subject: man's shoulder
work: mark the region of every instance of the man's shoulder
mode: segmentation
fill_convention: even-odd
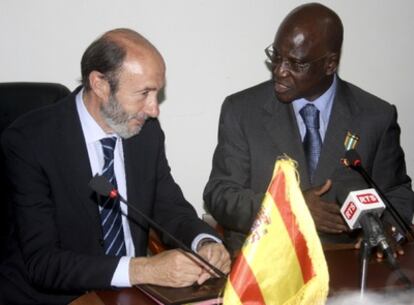
[[[71,129],[75,125],[67,122],[76,122],[72,119],[76,117],[76,107],[74,99],[69,96],[53,104],[30,111],[24,114],[19,117],[5,129],[1,135],[1,142],[3,146],[8,145],[13,142],[25,141],[29,141],[32,143],[53,143],[52,146],[60,141],[59,137],[62,133],[59,131],[65,128],[66,131]]]
[[[390,103],[379,97],[365,90],[354,84],[341,80],[339,84],[338,92],[348,99],[357,103],[358,107],[363,110],[376,111],[374,112],[383,111],[391,111],[393,107]]]
[[[240,108],[260,108],[266,103],[270,100],[276,99],[274,90],[273,81],[269,80],[243,90],[232,94],[226,97],[224,105]]]
[[[257,99],[261,97],[265,97],[274,96],[274,88],[272,80],[268,80],[245,89],[232,94],[227,97],[227,99],[238,100],[240,100]]]
[[[28,131],[38,130],[44,128],[50,128],[54,125],[60,125],[63,118],[75,113],[76,108],[74,96],[71,95],[67,96],[53,104],[41,107],[30,111],[18,117],[8,128],[20,129],[24,129]]]

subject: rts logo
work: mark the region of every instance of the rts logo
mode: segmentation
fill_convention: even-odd
[[[349,220],[353,217],[357,209],[356,204],[355,206],[354,202],[350,201],[347,207],[345,208],[344,213],[345,217]]]
[[[367,193],[363,194],[357,195],[358,200],[363,204],[371,204],[378,203],[379,201],[375,194],[371,193]]]

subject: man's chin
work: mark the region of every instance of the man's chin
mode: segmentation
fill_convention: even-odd
[[[291,103],[294,99],[295,101],[295,98],[291,96],[285,94],[281,94],[277,92],[276,91],[276,96],[278,100],[279,101],[286,104]]]
[[[122,128],[114,127],[112,128],[114,132],[115,133],[120,137],[123,139],[128,139],[139,134],[142,128],[142,126],[135,126],[133,127],[126,128]]]
[[[124,139],[128,139],[133,137],[139,134],[142,128],[142,126],[138,126],[140,127],[137,127],[133,129],[128,130],[128,132],[125,132],[123,136],[120,136]]]

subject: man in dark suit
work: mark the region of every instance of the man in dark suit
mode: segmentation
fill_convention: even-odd
[[[212,171],[204,192],[204,199],[207,208],[213,216],[225,229],[225,240],[232,250],[239,249],[255,217],[271,178],[274,164],[278,156],[286,154],[297,161],[301,187],[306,201],[323,241],[346,242],[353,240],[353,235],[348,230],[340,214],[340,205],[344,200],[342,187],[359,178],[356,173],[342,165],[340,161],[345,152],[344,141],[348,131],[361,137],[357,149],[367,170],[407,222],[411,222],[414,205],[414,194],[411,188],[411,181],[406,172],[404,154],[399,142],[400,129],[397,123],[397,115],[395,107],[355,86],[340,79],[337,75],[343,37],[343,29],[341,21],[337,14],[323,5],[313,3],[300,6],[292,11],[282,22],[276,34],[273,44],[266,49],[273,75],[273,79],[227,97],[222,106],[219,128],[218,144],[214,154]],[[388,222],[392,222],[386,211],[383,218]]]
[[[165,64],[160,54],[152,44],[138,33],[127,29],[117,29],[108,32],[91,44],[84,53],[81,64],[83,85],[55,105],[31,113],[17,120],[3,135],[2,142],[14,195],[13,200],[17,222],[18,246],[1,267],[0,286],[7,304],[64,304],[86,291],[146,283],[176,287],[202,283],[212,275],[189,255],[179,250],[170,250],[151,257],[146,257],[149,225],[144,219],[118,201],[99,196],[88,187],[88,181],[97,173],[105,175],[116,185],[122,196],[152,218],[168,231],[224,272],[229,272],[229,256],[213,229],[199,219],[191,205],[185,200],[179,187],[172,178],[164,150],[164,135],[156,118],[159,112],[157,95],[165,83]]]

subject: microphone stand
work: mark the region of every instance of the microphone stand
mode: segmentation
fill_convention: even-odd
[[[391,269],[398,273],[399,279],[404,282],[408,289],[412,289],[413,285],[409,278],[403,273],[399,265],[389,244],[386,239],[381,221],[377,215],[367,214],[361,219],[360,223],[363,229],[364,238],[363,240],[361,252],[361,291],[360,298],[363,298],[366,286],[368,263],[372,248],[379,246],[383,252]],[[404,232],[410,234],[414,239],[414,232],[401,216],[371,177],[366,171],[362,165],[361,158],[355,149],[351,149],[346,151],[345,155],[346,159],[345,165],[350,167],[359,173],[368,184],[375,189],[383,200],[386,206],[389,210],[393,218]]]
[[[383,200],[390,213],[392,217],[403,231],[408,234],[414,239],[414,233],[412,229],[405,221],[385,195],[381,190],[362,165],[361,158],[357,151],[355,149],[351,149],[346,151],[345,156],[345,161],[346,159],[345,165],[358,172],[368,184],[375,189]]]
[[[361,269],[360,290],[360,299],[362,300],[364,296],[366,286],[366,282],[368,269],[368,264],[371,252],[371,247],[368,242],[364,233],[364,239],[363,239],[360,253]]]
[[[128,207],[129,208],[133,210],[146,220],[146,221],[150,223],[152,227],[160,231],[169,238],[179,247],[183,250],[194,255],[197,259],[203,263],[216,273],[220,278],[226,278],[226,275],[220,270],[211,264],[197,253],[190,248],[186,246],[186,245],[160,226],[160,225],[151,219],[145,214],[135,207],[127,202],[118,192],[118,198],[119,198],[121,202],[125,203]]]
[[[204,267],[200,262],[211,269],[218,277],[223,278],[228,277],[223,272],[214,266],[205,259],[195,251],[193,251],[190,247],[186,246],[183,242],[179,240],[144,213],[137,208],[131,204],[119,194],[118,190],[103,176],[97,174],[90,180],[89,185],[97,194],[108,197],[113,198],[113,199],[118,197],[119,200],[124,203],[131,209],[137,213],[142,217],[154,228],[161,232],[171,240],[180,248],[196,257],[200,261],[196,261],[199,265]]]
[[[360,222],[363,232],[364,237],[360,254],[361,254],[361,272],[360,295],[360,299],[363,299],[365,291],[369,258],[373,248],[377,247],[381,248],[390,267],[393,271],[397,272],[400,280],[405,284],[407,289],[412,289],[413,285],[410,279],[403,273],[385,236],[383,227],[379,218],[377,215],[367,213],[361,218]]]
[[[359,172],[366,182],[375,189],[383,200],[386,206],[389,210],[393,218],[404,231],[410,235],[414,240],[414,233],[412,229],[404,220],[395,208],[388,199],[375,182],[366,171],[362,166],[355,166],[351,165],[351,168],[355,169],[358,173]]]

